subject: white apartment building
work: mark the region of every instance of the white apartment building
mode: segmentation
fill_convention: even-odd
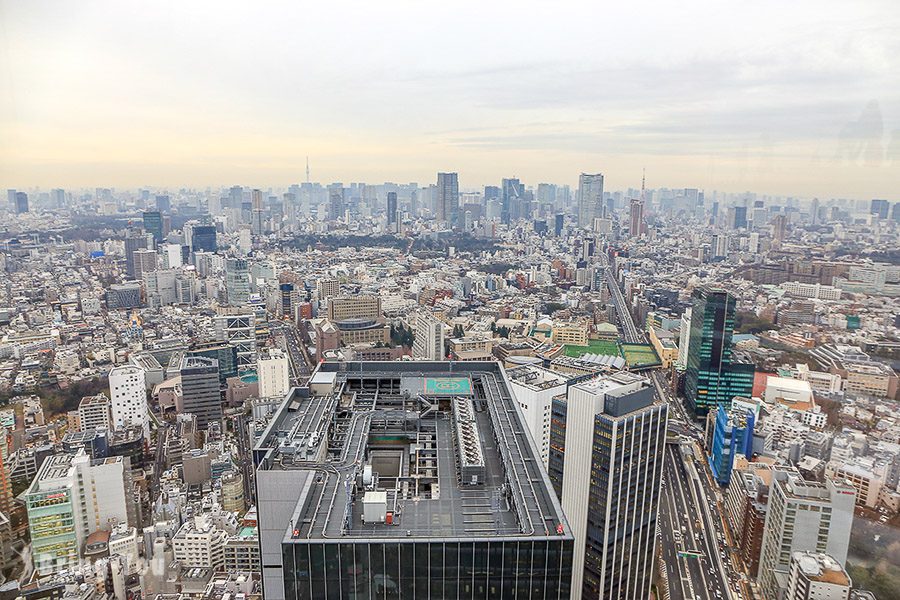
[[[185,568],[210,568],[216,570],[224,567],[224,547],[228,537],[228,533],[217,526],[206,514],[201,514],[184,523],[172,540],[174,559],[180,563]]]
[[[413,357],[420,359],[439,361],[444,359],[444,324],[430,313],[424,312],[418,314],[416,322],[413,349]]]
[[[791,557],[790,577],[787,594],[784,600],[848,600],[851,588],[851,581],[844,567],[832,557],[824,553],[804,552],[796,552]]]
[[[569,377],[541,367],[530,365],[524,365],[510,369],[506,373],[516,400],[523,412],[531,434],[537,446],[546,469],[549,459],[551,412],[553,397],[565,393]]]
[[[79,416],[80,429],[83,431],[91,429],[101,429],[112,430],[112,422],[111,403],[109,398],[104,394],[101,393],[94,396],[89,396],[83,397],[79,404],[78,412]]]
[[[286,396],[290,389],[289,368],[289,360],[287,354],[279,349],[270,349],[259,354],[257,361],[257,372],[260,398],[281,397]]]
[[[797,282],[784,282],[781,286],[785,293],[796,297],[825,300],[840,300],[842,292],[840,288],[818,284],[812,284]]]

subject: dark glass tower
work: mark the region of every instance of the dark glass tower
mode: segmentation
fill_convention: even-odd
[[[723,404],[730,405],[734,396],[751,396],[755,368],[752,364],[735,362],[732,350],[732,341],[736,300],[725,290],[701,286],[694,291],[685,385],[687,401],[696,417],[704,416],[713,407]]]
[[[163,238],[163,225],[162,216],[159,211],[149,211],[143,213],[143,227],[146,232],[152,234],[155,244],[159,244]]]

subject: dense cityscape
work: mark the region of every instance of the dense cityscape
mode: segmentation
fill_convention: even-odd
[[[301,183],[283,187],[10,189],[0,215],[0,599],[558,598],[891,600],[900,593],[900,201],[815,198],[663,187],[651,171],[633,173],[629,189],[605,190],[603,173],[581,174],[568,185],[504,179],[485,187],[447,171],[424,183],[315,183],[307,160]]]

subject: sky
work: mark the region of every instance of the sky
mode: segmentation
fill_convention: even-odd
[[[433,183],[438,171],[458,171],[461,188],[472,189],[515,175],[531,186],[541,182],[576,184],[579,172],[604,172],[607,190],[639,186],[645,168],[648,187],[688,187],[826,198],[900,198],[900,4],[893,0],[594,2],[393,2],[181,2],[0,0],[0,185],[7,187],[197,187],[230,185],[277,186],[304,181],[307,155],[313,181]]]

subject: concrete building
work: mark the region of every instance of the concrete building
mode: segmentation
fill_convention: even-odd
[[[579,185],[577,193],[577,227],[584,229],[589,229],[593,227],[594,219],[603,216],[603,185],[604,179],[602,174],[590,174],[582,173],[579,178]]]
[[[222,407],[219,384],[218,361],[211,358],[199,356],[184,356],[180,362],[181,384],[183,400],[183,412],[196,416],[197,426],[202,429],[208,428],[210,422],[222,420]]]
[[[259,353],[257,361],[257,370],[260,398],[279,397],[284,397],[290,389],[289,368],[289,358],[281,349],[270,349]]]
[[[846,563],[857,491],[849,482],[826,479],[825,483],[805,481],[797,474],[774,471],[767,513],[760,559],[760,574],[759,583],[765,600],[777,600],[788,586],[790,564],[793,553],[805,551],[827,553],[841,564]]]
[[[145,436],[149,438],[149,416],[147,406],[145,373],[141,368],[131,365],[127,365],[113,368],[109,374],[110,400],[113,428],[119,429],[134,425],[141,426],[145,432]]]
[[[222,569],[225,563],[224,552],[225,544],[228,538],[228,533],[217,526],[207,514],[201,514],[185,522],[172,539],[173,558],[180,563],[183,568],[206,568],[214,570]]]
[[[556,395],[565,394],[568,382],[571,378],[559,373],[533,365],[525,365],[507,370],[507,376],[516,400],[523,412],[531,434],[540,452],[541,458],[546,469],[548,464],[550,447],[550,429],[552,400]]]
[[[843,566],[832,557],[827,554],[814,552],[796,552],[791,556],[790,577],[785,600],[848,600],[851,592],[851,580]]]
[[[444,360],[444,324],[429,312],[420,312],[416,319],[414,340],[413,343],[413,357],[416,358],[435,361]]]
[[[79,417],[78,420],[81,431],[88,430],[96,430],[101,429],[108,430],[112,430],[112,414],[110,400],[106,395],[101,393],[94,396],[83,397],[79,404],[78,413]]]

